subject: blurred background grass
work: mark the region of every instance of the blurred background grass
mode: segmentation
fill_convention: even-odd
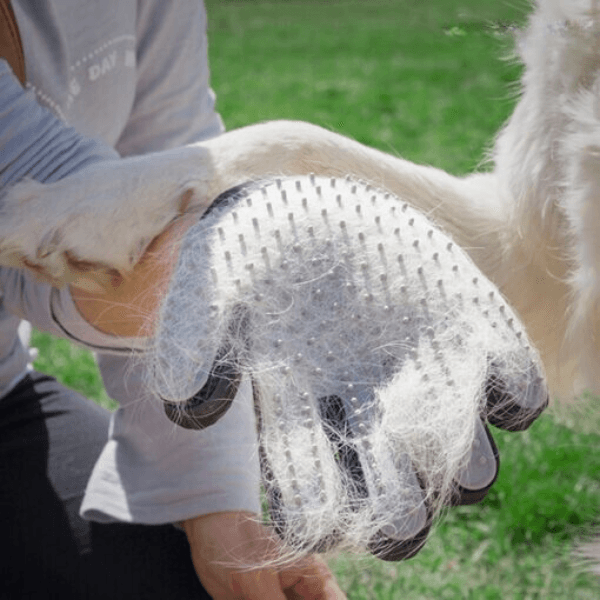
[[[485,166],[484,159],[496,132],[513,109],[520,67],[511,59],[514,29],[523,24],[528,7],[522,0],[270,0],[207,0],[212,80],[221,113],[229,129],[264,120],[280,118],[308,120],[416,162],[430,164],[460,175]],[[565,411],[544,415],[526,434],[495,433],[502,459],[499,480],[481,505],[449,510],[418,556],[395,566],[370,559],[352,560],[342,557],[334,561],[335,569],[350,599],[600,599],[599,581],[583,572],[580,561],[573,558],[573,547],[587,537],[600,516],[600,408],[596,399],[587,399],[576,413]],[[41,350],[36,365],[109,408],[115,407],[103,390],[90,353],[36,332],[33,343]]]

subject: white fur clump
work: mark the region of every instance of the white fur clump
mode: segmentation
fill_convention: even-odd
[[[355,181],[311,176],[285,179],[253,186],[215,207],[190,230],[182,244],[180,261],[162,309],[148,371],[150,389],[168,401],[183,402],[201,389],[216,361],[236,363],[238,371],[251,375],[255,387],[266,489],[275,525],[293,552],[305,552],[336,547],[362,552],[381,536],[389,541],[410,539],[422,530],[449,498],[462,470],[466,470],[481,416],[485,414],[485,387],[491,376],[502,382],[508,395],[534,407],[544,395],[540,362],[513,312],[468,256],[427,218],[396,197]]]

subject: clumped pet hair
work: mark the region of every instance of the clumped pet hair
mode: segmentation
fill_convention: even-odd
[[[481,420],[509,421],[514,430],[542,410],[548,397],[539,360],[517,318],[496,289],[457,245],[427,218],[399,198],[354,180],[309,176],[268,181],[222,197],[188,233],[183,241],[178,265],[162,308],[148,370],[150,391],[183,410],[214,373],[251,376],[255,392],[263,473],[271,519],[291,555],[335,549],[374,553],[389,560],[410,554],[422,545],[432,519],[461,487],[484,488],[494,481],[497,465]]]

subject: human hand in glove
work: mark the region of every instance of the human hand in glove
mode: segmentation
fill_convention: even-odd
[[[352,180],[299,177],[258,183],[224,194],[184,237],[176,270],[161,309],[148,368],[150,389],[163,399],[168,416],[181,426],[200,429],[211,425],[228,409],[243,375],[253,378],[263,476],[270,517],[290,557],[337,549],[368,551],[387,561],[413,556],[423,545],[433,518],[448,503],[472,503],[484,497],[498,474],[498,454],[487,424],[514,431],[527,428],[547,405],[547,392],[538,355],[530,346],[518,318],[468,256],[428,219],[403,200]]]

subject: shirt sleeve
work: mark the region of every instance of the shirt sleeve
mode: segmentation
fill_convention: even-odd
[[[2,191],[8,186],[25,177],[33,178],[41,182],[53,182],[76,172],[90,164],[104,160],[118,158],[117,151],[101,141],[81,135],[73,128],[66,125],[38,103],[33,92],[24,89],[4,59],[0,59],[0,149],[0,207]]]
[[[130,118],[117,144],[117,149],[123,156],[146,153],[192,143],[217,136],[224,131],[223,123],[215,108],[215,96],[210,86],[206,14],[204,3],[200,1],[174,0],[168,2],[153,0],[141,0],[139,4],[137,26],[138,45],[137,52],[137,72],[136,93]]]
[[[177,521],[213,512],[242,510],[260,514],[258,456],[251,384],[248,379],[244,380],[230,409],[216,424],[202,431],[187,430],[176,426],[168,420],[160,404],[145,396],[141,371],[137,364],[104,354],[99,361],[109,395],[119,399],[121,406],[112,416],[109,438],[93,470],[80,511],[85,518],[101,522],[120,521],[153,524]]]

